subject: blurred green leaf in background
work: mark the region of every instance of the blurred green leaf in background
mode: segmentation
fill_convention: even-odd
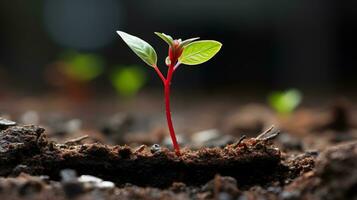
[[[97,77],[103,72],[105,63],[103,58],[100,56],[95,54],[87,53],[80,53],[72,51],[70,52],[66,52],[63,56],[63,60],[65,64],[63,69],[66,75],[67,75],[73,79],[83,82],[89,81],[94,79]]]
[[[278,113],[283,114],[288,114],[292,113],[301,102],[302,100],[302,95],[300,91],[296,89],[288,89],[290,90],[282,91],[275,91],[271,93],[268,97],[268,102],[271,107]]]
[[[145,84],[147,80],[147,77],[145,73],[141,68],[141,67],[133,65],[134,66],[119,66],[111,73],[110,77],[112,84],[120,96],[129,98],[130,97],[135,96],[139,91]]]

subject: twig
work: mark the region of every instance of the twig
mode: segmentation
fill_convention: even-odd
[[[265,141],[273,139],[277,137],[280,133],[280,131],[279,130],[275,130],[274,132],[274,126],[271,126],[271,127],[256,137],[257,140],[261,140]],[[270,134],[270,135],[267,134],[271,133]]]
[[[83,135],[85,136],[81,136],[70,140],[68,140],[64,143],[67,145],[71,145],[78,144],[83,140],[88,138],[90,136],[87,135]]]
[[[233,144],[233,148],[236,148],[245,138],[246,140],[246,135],[242,135],[239,140],[235,143]]]
[[[256,139],[260,139],[264,136],[270,132],[274,129],[274,125],[273,125],[268,129],[266,130],[262,133],[256,137]]]
[[[273,139],[277,137],[280,133],[280,131],[279,131],[275,132],[275,133],[268,136],[260,140],[264,140],[265,141]]]

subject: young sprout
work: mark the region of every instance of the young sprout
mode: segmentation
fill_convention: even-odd
[[[275,91],[271,93],[268,97],[268,102],[269,104],[277,113],[282,114],[289,114],[293,112],[297,106],[301,103],[302,99],[302,95],[301,94],[298,90],[294,89],[290,89],[286,91]]]
[[[176,154],[180,156],[180,148],[177,141],[171,117],[170,104],[170,87],[173,75],[181,64],[192,65],[197,65],[205,62],[210,59],[221,49],[222,45],[220,42],[212,40],[204,40],[196,41],[200,38],[193,38],[185,40],[178,39],[174,39],[170,36],[163,33],[154,32],[155,34],[165,41],[168,45],[168,55],[165,60],[168,70],[165,78],[157,64],[157,54],[152,46],[143,40],[137,37],[121,31],[117,31],[118,34],[137,56],[141,58],[145,63],[154,68],[154,69],[162,81],[164,86],[166,116],[169,130],[172,141]]]

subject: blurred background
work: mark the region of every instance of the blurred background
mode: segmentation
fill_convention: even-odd
[[[30,1],[14,0],[0,2],[0,84],[2,89],[13,89],[32,94],[36,92],[54,92],[53,88],[65,79],[57,77],[57,70],[61,70],[64,61],[75,62],[74,65],[94,65],[81,68],[96,68],[91,77],[73,77],[79,79],[85,79],[105,94],[116,94],[116,88],[110,77],[113,72],[126,67],[136,65],[144,73],[140,76],[146,77],[145,88],[158,88],[162,86],[153,70],[145,66],[127,47],[116,34],[116,30],[122,30],[138,36],[152,44],[158,53],[163,67],[167,46],[152,32],[157,31],[166,33],[178,38],[187,38],[199,36],[203,39],[215,39],[221,41],[224,45],[223,49],[213,60],[198,67],[183,67],[175,75],[174,83],[177,90],[198,89],[202,91],[221,91],[227,89],[268,91],[274,89],[283,89],[289,87],[295,87],[299,89],[332,92],[350,92],[357,87],[356,70],[357,59],[356,55],[357,1],[318,0],[312,2],[307,0],[275,1],[253,0],[249,1],[229,0],[222,1],[212,0],[179,1],[157,0],[139,0],[135,1],[125,0],[46,0]],[[69,58],[68,54],[74,54]]]
[[[277,0],[273,1],[255,0],[246,1],[238,0],[203,0],[187,1],[157,0],[43,0],[31,1],[13,0],[0,2],[0,109],[2,113],[24,112],[29,109],[41,110],[45,106],[65,112],[80,108],[88,118],[98,118],[97,111],[113,113],[121,109],[145,111],[149,109],[162,117],[162,85],[154,70],[143,63],[116,34],[116,30],[121,30],[137,36],[149,42],[157,51],[161,68],[165,72],[164,58],[167,52],[167,45],[152,32],[156,31],[163,32],[177,38],[185,39],[198,36],[204,39],[213,39],[223,42],[223,48],[212,60],[199,66],[182,66],[175,74],[173,82],[173,106],[177,113],[201,106],[201,109],[214,110],[214,105],[229,105],[237,103],[257,101],[266,102],[267,97],[272,91],[293,88],[300,90],[305,97],[317,98],[327,101],[332,97],[343,95],[353,98],[357,88],[356,69],[357,1],[319,0],[314,1],[302,0]],[[75,103],[71,108],[65,106]]]

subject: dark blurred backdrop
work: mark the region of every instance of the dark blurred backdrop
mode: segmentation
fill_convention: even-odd
[[[319,0],[277,0],[273,1],[259,0],[143,0],[40,0],[34,1],[13,0],[0,2],[0,81],[1,87],[12,88],[34,91],[45,91],[51,88],[46,80],[46,70],[60,59],[63,52],[70,51],[95,54],[103,57],[105,61],[103,74],[92,83],[106,91],[112,88],[106,78],[114,66],[134,64],[142,65],[149,78],[148,87],[162,87],[156,74],[132,53],[116,34],[116,30],[122,30],[138,36],[152,44],[158,53],[162,65],[167,51],[166,44],[154,35],[154,31],[164,32],[178,38],[186,38],[199,36],[203,39],[214,39],[223,42],[223,49],[215,58],[199,67],[183,66],[175,76],[175,85],[182,90],[196,88],[202,90],[240,88],[269,90],[293,87],[304,89],[335,92],[343,89],[352,91],[357,88],[357,81],[355,77],[357,70],[356,44],[357,26],[357,1]]]

